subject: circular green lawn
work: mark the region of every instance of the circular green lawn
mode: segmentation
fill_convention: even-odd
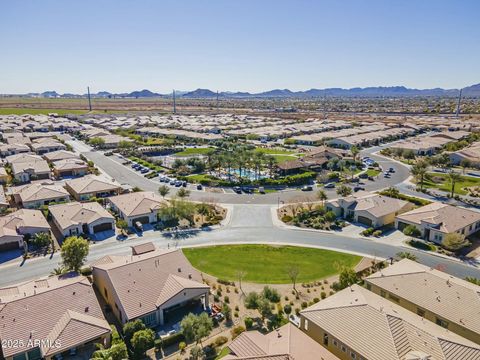
[[[333,251],[311,248],[288,246],[248,245],[229,245],[227,246],[218,246],[191,248],[183,249],[184,254],[195,268],[202,272],[221,279],[234,281],[238,280],[237,272],[242,271],[247,272],[242,281],[248,282],[277,284],[290,283],[291,281],[288,275],[288,268],[294,266],[300,269],[296,283],[309,282],[335,275],[342,266],[353,267],[360,261],[362,257]]]

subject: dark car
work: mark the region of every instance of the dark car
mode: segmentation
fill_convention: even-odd
[[[141,171],[142,174],[144,174],[150,171],[149,170],[148,168],[143,168]]]
[[[241,194],[242,193],[242,189],[240,187],[236,186],[237,187],[233,187],[233,191],[238,194]]]
[[[356,192],[361,191],[359,190],[365,191],[365,188],[360,186],[357,186],[353,188],[353,191]]]
[[[183,181],[182,184],[183,187],[187,187],[187,183],[188,185],[187,181]]]
[[[204,187],[200,184],[198,184],[196,188],[198,189],[196,190],[202,190],[203,188]]]
[[[368,178],[368,174],[367,173],[363,173],[359,175],[359,178],[364,179]]]

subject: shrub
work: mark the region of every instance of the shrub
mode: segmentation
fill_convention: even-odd
[[[213,346],[218,347],[228,342],[228,338],[225,336],[219,336],[215,339],[214,344],[215,345]]]
[[[245,298],[245,307],[248,309],[255,309],[258,307],[258,303],[260,296],[255,292],[249,292]]]
[[[246,329],[251,329],[253,325],[253,319],[249,317],[246,317],[244,320],[245,325]]]
[[[302,309],[305,309],[308,305],[309,304],[305,301],[304,300],[301,304]]]
[[[246,330],[245,327],[239,325],[239,326],[234,327],[231,331],[232,339],[236,339],[235,338]]]
[[[286,223],[288,223],[292,221],[293,219],[292,217],[288,215],[283,215],[285,216],[282,216],[281,220]]]
[[[235,286],[235,282],[229,281],[230,280],[221,279],[217,279],[217,281],[220,285],[221,284],[228,286]]]
[[[325,299],[326,298],[326,294],[323,290],[320,295],[321,297],[321,299]]]
[[[363,236],[367,236],[367,237],[371,236],[374,232],[375,231],[374,228],[370,227],[370,228],[365,229],[362,233]]]
[[[184,353],[185,349],[187,345],[186,342],[182,341],[179,344],[179,349],[181,353]]]
[[[224,302],[228,304],[229,303],[230,303],[229,297],[227,296],[224,297]]]
[[[375,237],[380,237],[382,235],[382,231],[380,230],[375,230],[372,235]]]
[[[415,226],[413,225],[408,225],[403,229],[403,233],[408,236],[417,237],[419,237],[421,234],[420,230]]]
[[[288,315],[292,312],[292,308],[291,305],[287,304],[286,304],[283,309],[284,313]]]
[[[280,296],[277,290],[272,288],[268,286],[265,286],[262,292],[262,296],[267,299],[271,302],[276,303],[280,302]]]
[[[185,341],[185,337],[184,337],[183,333],[179,332],[180,333],[177,333],[162,339],[162,345],[164,348],[170,346],[174,344],[180,343]]]

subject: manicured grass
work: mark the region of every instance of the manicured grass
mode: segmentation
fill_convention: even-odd
[[[416,240],[412,239],[407,242],[407,244],[415,248],[428,251],[436,251],[436,246],[432,244],[421,241]]]
[[[296,153],[292,151],[280,148],[257,148],[256,147],[255,152],[260,152],[266,154],[275,155],[292,155]]]
[[[297,157],[292,155],[270,155],[275,159],[278,164],[288,161],[297,159]]]
[[[375,177],[381,173],[381,171],[377,169],[368,169],[366,172],[366,173],[369,177],[372,176],[370,177]]]
[[[448,178],[448,174],[436,173],[430,173],[428,174],[432,179],[434,178],[440,180],[439,182],[435,181],[436,182],[430,181],[425,181],[424,186],[428,188],[435,188],[443,191],[450,192],[451,190],[451,185]],[[461,176],[461,180],[456,183],[455,185],[454,194],[465,195],[468,193],[463,188],[467,187],[476,186],[480,186],[480,178],[473,177],[467,176]]]
[[[199,183],[202,181],[209,181],[213,179],[213,177],[207,174],[196,174],[192,175],[188,175],[187,178],[189,182]]]
[[[335,275],[342,266],[354,267],[362,257],[327,250],[289,246],[245,245],[232,245],[230,246],[218,246],[183,249],[184,253],[192,265],[200,271],[222,279],[233,281],[237,280],[236,274],[239,270],[246,271],[245,282],[280,284],[291,282],[287,272],[288,267],[292,265],[299,267],[297,282],[309,282]]]
[[[214,149],[212,148],[187,148],[182,151],[174,154],[176,156],[185,156],[200,155],[204,155],[214,151]]]

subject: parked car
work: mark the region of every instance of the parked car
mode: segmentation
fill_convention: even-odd
[[[353,188],[353,191],[356,192],[361,191],[359,190],[365,191],[365,188],[360,186],[357,186]]]
[[[384,174],[384,178],[389,178],[390,177],[390,173],[389,172],[385,172]]]
[[[203,188],[202,184],[198,184],[196,188],[198,189],[196,190],[202,190]]]
[[[303,191],[312,191],[313,189],[313,187],[309,185],[305,185],[300,189]]]
[[[175,187],[179,187],[182,186],[182,182],[178,180],[174,182]]]
[[[188,185],[187,181],[183,181],[182,184],[183,187],[187,187],[187,183]]]
[[[234,188],[233,186],[233,191],[238,194],[241,194],[242,193],[242,189],[240,187],[236,186]]]
[[[368,174],[367,173],[363,173],[359,175],[359,178],[364,179],[368,178]]]
[[[174,179],[171,179],[169,183],[170,185],[174,186],[176,182]]]
[[[324,185],[324,188],[335,188],[335,184],[333,183],[328,183]]]
[[[142,170],[141,168],[141,173],[144,174],[150,171],[149,170],[148,168],[143,168]]]
[[[260,187],[259,186],[258,191],[260,194],[265,194],[265,190],[264,187]]]
[[[390,167],[389,170],[390,173],[395,173],[395,169],[392,167]]]
[[[137,221],[134,224],[134,226],[137,230],[142,232],[143,230],[143,226],[141,222]]]

